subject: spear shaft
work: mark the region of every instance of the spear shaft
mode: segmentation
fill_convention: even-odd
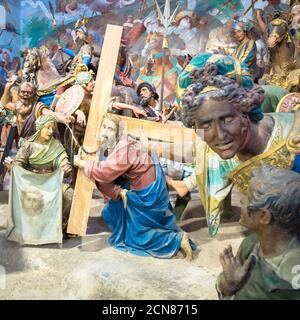
[[[170,6],[170,0],[166,0],[164,9],[164,13],[162,13],[162,12],[156,0],[155,0],[157,11],[159,21],[160,20],[164,27],[164,35],[162,49],[163,49],[162,56],[162,67],[161,84],[161,88],[160,101],[159,108],[161,112],[163,108],[164,91],[165,79],[165,63],[166,55],[168,47],[167,34],[168,28],[171,24],[173,21],[175,17],[175,15],[179,7],[179,5],[177,5],[177,6],[173,13],[171,15]]]
[[[55,22],[55,23],[53,23],[54,28],[57,36],[58,44],[61,45],[60,37],[59,34],[58,29],[56,23],[55,16],[54,10],[52,5],[50,1],[51,0],[48,0],[49,6],[50,11],[53,18],[53,22]],[[65,63],[62,51],[60,49],[60,53],[63,66],[63,75],[65,75]]]
[[[259,0],[253,0],[251,1],[252,3],[251,4],[246,10],[243,15],[244,16],[246,16],[248,12],[252,9],[254,9],[254,7],[255,3]]]
[[[159,109],[161,113],[163,109],[164,96],[164,92],[165,76],[165,68],[166,52],[168,47],[167,42],[167,36],[165,35],[164,37],[162,49],[163,49],[162,60],[162,68],[161,85],[161,89],[160,98]]]

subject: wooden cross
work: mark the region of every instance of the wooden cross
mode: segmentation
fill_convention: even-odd
[[[96,152],[99,148],[98,136],[104,116],[107,112],[113,81],[119,50],[122,31],[122,26],[107,25],[101,56],[98,69],[94,92],[91,104],[83,145],[84,149],[93,155],[85,155],[84,160],[96,160]],[[74,193],[67,231],[69,233],[84,236],[86,232],[94,184],[89,178],[85,176],[83,170],[78,170],[77,178]]]
[[[140,140],[142,142],[141,147],[147,149],[151,156],[154,154],[159,157],[176,161],[181,163],[192,162],[193,156],[192,157],[193,150],[193,146],[197,139],[196,132],[192,129],[171,125],[173,124],[155,122],[147,120],[136,119],[123,116],[119,116],[120,120],[119,127],[119,134],[123,135],[127,135],[136,140]],[[145,137],[148,141],[143,141]]]

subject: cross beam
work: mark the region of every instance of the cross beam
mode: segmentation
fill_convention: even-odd
[[[97,74],[94,92],[92,99],[83,145],[84,149],[93,155],[84,155],[84,160],[96,160],[96,153],[94,153],[99,147],[98,136],[104,116],[107,112],[113,81],[117,61],[122,31],[122,26],[107,25],[102,51]],[[91,203],[94,184],[89,178],[85,176],[83,170],[78,170],[73,199],[71,209],[67,231],[68,233],[82,236],[86,234],[87,225]]]

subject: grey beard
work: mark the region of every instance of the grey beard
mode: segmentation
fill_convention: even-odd
[[[142,97],[140,101],[140,105],[145,108],[146,107],[150,106],[149,105],[149,103],[152,97],[152,95],[151,95],[147,97]]]
[[[34,104],[36,99],[36,98],[35,96],[30,98],[23,98],[19,96],[19,98],[22,104],[26,105],[24,106],[29,106],[30,104]]]

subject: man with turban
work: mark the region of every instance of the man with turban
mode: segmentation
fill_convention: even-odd
[[[248,19],[244,18],[239,18],[238,20],[234,21],[233,26],[234,36],[238,44],[237,48],[236,48],[232,54],[232,56],[245,64],[249,69],[251,75],[254,75],[256,66],[256,50],[257,52],[255,41],[249,39],[248,34],[253,27],[252,23]]]

